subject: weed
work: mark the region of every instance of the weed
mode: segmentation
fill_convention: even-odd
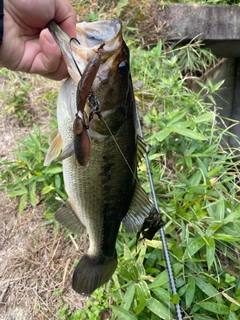
[[[48,146],[47,141],[49,135],[48,133],[42,134],[37,126],[33,125],[34,133],[30,133],[24,140],[18,140],[19,145],[15,153],[16,157],[16,160],[9,162],[4,160],[1,164],[2,168],[2,173],[1,178],[3,183],[1,187],[2,190],[6,189],[11,190],[8,194],[9,197],[19,197],[19,211],[21,214],[28,203],[34,206],[43,201],[46,205],[45,217],[53,218],[54,207],[58,204],[60,199],[66,199],[66,195],[64,189],[61,164],[57,163],[53,164],[48,167],[44,167],[44,161]]]
[[[33,117],[29,111],[29,93],[32,89],[30,84],[28,80],[24,78],[21,73],[14,73],[4,68],[0,69],[0,75],[7,79],[11,79],[11,86],[8,91],[8,93],[6,96],[5,92],[2,92],[0,97],[2,101],[3,107],[0,114],[7,114],[11,117],[18,122],[19,126],[29,126]]]

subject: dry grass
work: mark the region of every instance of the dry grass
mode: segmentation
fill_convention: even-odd
[[[73,271],[73,264],[76,259],[80,257],[85,250],[86,246],[81,238],[75,240],[80,249],[76,250],[75,244],[70,240],[66,240],[62,235],[60,229],[55,235],[52,226],[46,226],[42,227],[43,220],[42,216],[43,210],[41,206],[34,208],[28,208],[21,217],[14,208],[14,202],[2,197],[1,202],[1,208],[5,209],[1,212],[0,235],[1,233],[0,242],[1,247],[0,254],[0,319],[56,319],[58,310],[64,305],[68,306],[71,310],[84,308],[85,303],[85,299],[74,293],[71,287],[71,279]]]

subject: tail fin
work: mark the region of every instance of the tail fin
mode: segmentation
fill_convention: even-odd
[[[92,294],[95,290],[109,280],[114,272],[117,266],[117,255],[110,259],[108,258],[97,257],[93,257],[87,254],[85,254],[81,259],[78,264],[74,272],[73,277],[72,286],[75,291],[80,294],[88,295]]]

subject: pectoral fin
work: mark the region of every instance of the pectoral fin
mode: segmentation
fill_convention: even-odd
[[[50,146],[49,147],[46,157],[45,156],[44,166],[48,166],[54,159],[58,157],[62,148],[62,139],[58,129],[54,131],[49,138],[48,142]]]
[[[137,233],[137,241],[140,237],[140,233],[142,233],[143,237],[151,240],[159,229],[164,226],[164,222],[161,218],[160,214],[150,201],[148,196],[142,187],[137,183],[135,189],[134,195],[127,214],[122,221],[125,227],[127,232],[133,233]]]
[[[74,154],[74,141],[71,142],[65,147],[60,156],[58,159],[60,161],[66,159],[72,155]]]
[[[140,183],[136,183],[135,188],[134,194],[128,211],[127,214],[122,221],[125,227],[127,232],[134,233],[139,232],[137,231],[141,230],[143,224],[145,220],[149,215],[153,206],[150,201],[148,196],[144,190],[139,184]]]

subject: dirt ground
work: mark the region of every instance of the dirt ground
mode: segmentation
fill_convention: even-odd
[[[17,207],[17,200],[7,197],[5,192],[1,192],[0,201],[0,320],[28,320],[59,319],[58,311],[65,306],[72,310],[83,308],[87,299],[75,293],[71,287],[71,282],[73,271],[73,262],[81,257],[86,248],[86,240],[79,238],[75,240],[64,238],[60,230],[54,232],[53,225],[41,226],[46,221],[43,217],[43,206],[39,205],[34,208],[29,205],[20,216]],[[17,122],[7,115],[0,115],[0,161],[4,159],[10,160],[14,157],[12,153],[16,144],[16,140],[24,137],[31,130],[31,126],[22,128]],[[32,115],[32,121],[42,128],[47,127],[49,114],[40,107],[41,103],[37,102],[40,95],[46,88],[37,86],[28,96],[30,108]],[[0,79],[0,93],[7,95],[13,80]],[[4,108],[5,99],[0,99],[0,109]],[[50,84],[43,79],[46,87]],[[34,78],[27,78],[31,81],[35,81]]]

